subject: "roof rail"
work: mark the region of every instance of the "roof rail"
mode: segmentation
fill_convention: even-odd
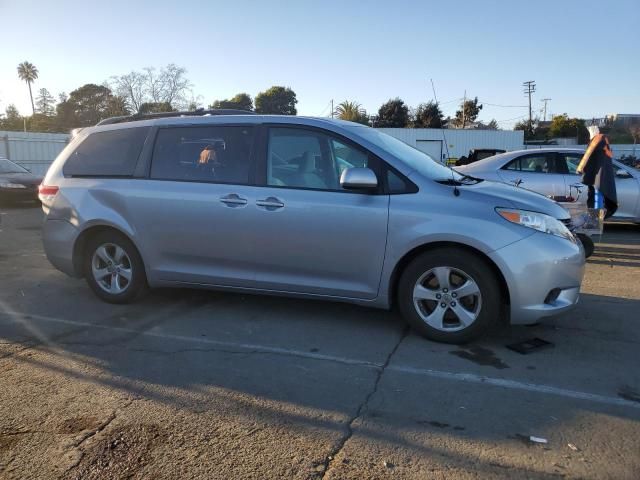
[[[201,108],[190,111],[182,111],[166,112],[142,114],[138,113],[126,116],[119,116],[107,118],[96,124],[96,126],[128,122],[132,121],[153,119],[171,117],[194,116],[217,115],[253,115],[255,112],[236,109],[215,109],[205,110]]]

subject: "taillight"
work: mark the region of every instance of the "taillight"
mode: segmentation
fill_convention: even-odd
[[[45,202],[52,201],[57,193],[59,189],[57,186],[52,186],[41,184],[38,188],[38,195],[41,202]]]

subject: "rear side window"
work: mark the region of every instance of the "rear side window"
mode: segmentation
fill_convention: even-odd
[[[140,127],[92,133],[83,141],[68,158],[63,168],[64,176],[132,176],[139,156],[149,131],[149,127]]]
[[[151,170],[151,178],[161,180],[187,181],[240,184],[248,184],[249,180],[253,139],[253,127],[237,126],[213,126],[211,127],[184,127],[166,128],[159,130],[154,149]]]

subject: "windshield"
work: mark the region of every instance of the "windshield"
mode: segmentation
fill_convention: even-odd
[[[403,162],[411,168],[417,171],[428,178],[436,180],[451,179],[459,180],[462,176],[448,167],[438,162],[427,154],[389,135],[367,127],[358,127],[357,134],[389,153]]]
[[[28,173],[28,171],[22,167],[6,159],[0,158],[0,174],[17,173]]]

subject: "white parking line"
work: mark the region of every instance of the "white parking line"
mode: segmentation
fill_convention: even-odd
[[[378,369],[382,368],[384,364],[350,358],[255,344],[228,342],[198,337],[192,337],[152,331],[141,331],[131,328],[103,325],[39,315],[32,315],[13,312],[0,312],[0,316],[7,316],[13,321],[24,324],[26,320],[32,320],[69,325],[101,329],[175,341],[208,345],[222,349],[246,351],[290,356]],[[468,373],[451,372],[398,365],[390,365],[385,369],[397,372],[452,381],[492,386],[551,395],[609,405],[640,409],[640,403],[620,398],[566,389],[547,385],[535,384]]]

